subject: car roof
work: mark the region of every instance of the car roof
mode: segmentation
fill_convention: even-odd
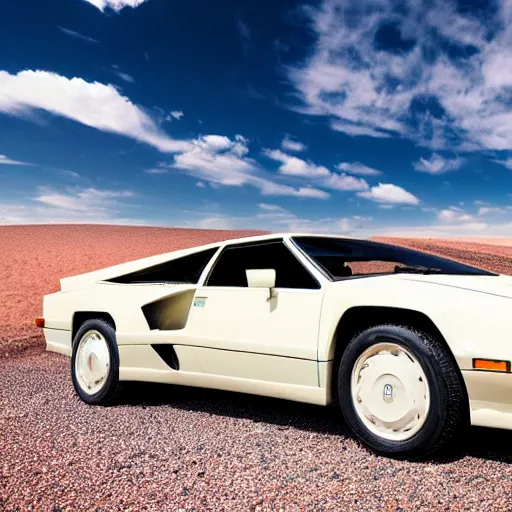
[[[336,238],[341,239],[350,237],[342,237],[338,235],[331,235],[304,233],[271,233],[241,238],[235,238],[173,251],[126,262],[94,271],[72,276],[65,277],[60,280],[61,286],[61,290],[68,290],[89,282],[105,280],[152,266],[174,259],[197,253],[205,250],[254,241],[266,241],[297,236],[307,236],[329,238]]]
[[[257,235],[248,237],[238,238],[231,239],[216,243],[219,245],[232,244],[254,241],[260,241],[284,238],[297,237],[315,237],[324,238],[347,239],[351,239],[353,240],[358,238],[341,235],[332,235],[320,233],[294,232],[280,232],[276,233],[271,233],[263,235]],[[208,244],[212,246],[215,244]]]

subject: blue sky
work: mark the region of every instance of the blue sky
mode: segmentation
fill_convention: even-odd
[[[367,0],[282,1],[128,0],[20,0],[0,6],[0,224],[55,222],[117,223],[212,228],[246,228],[286,231],[330,232],[357,235],[387,234],[441,236],[512,235],[512,5],[505,0],[471,2]]]

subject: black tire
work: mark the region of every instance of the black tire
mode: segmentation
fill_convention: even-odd
[[[80,327],[73,340],[73,345],[71,361],[71,372],[72,380],[75,391],[82,401],[91,405],[111,405],[115,402],[119,395],[121,387],[119,380],[119,356],[114,327],[102,319],[91,319],[84,322]],[[86,333],[92,330],[97,330],[106,340],[110,356],[109,374],[104,385],[97,393],[89,394],[81,387],[77,379],[75,368],[75,364],[79,342]]]
[[[461,374],[455,362],[442,343],[431,336],[419,331],[392,325],[380,325],[366,330],[357,335],[347,346],[341,358],[338,377],[338,396],[343,415],[350,428],[361,441],[375,452],[393,458],[414,460],[427,458],[437,454],[457,439],[457,435],[469,425],[469,411],[467,395]],[[409,439],[397,441],[378,436],[365,426],[358,414],[352,396],[351,389],[352,371],[360,355],[371,346],[382,342],[389,342],[397,344],[408,350],[418,361],[427,379],[430,396],[430,404],[425,422],[417,432]]]

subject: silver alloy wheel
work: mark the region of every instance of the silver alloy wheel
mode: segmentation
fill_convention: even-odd
[[[430,394],[427,378],[418,360],[406,348],[394,343],[378,343],[368,348],[359,356],[352,370],[351,383],[351,394],[356,413],[367,429],[381,438],[394,441],[404,441],[414,436],[421,428],[427,419],[430,406]]]
[[[110,354],[107,342],[102,334],[96,330],[89,330],[80,339],[75,360],[75,373],[78,384],[83,391],[90,395],[96,394],[102,389],[106,382],[110,371]]]

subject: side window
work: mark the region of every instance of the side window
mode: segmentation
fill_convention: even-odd
[[[114,278],[109,280],[110,282],[123,283],[133,283],[164,282],[190,284],[197,284],[202,272],[206,266],[218,249],[212,248],[180,258],[172,260],[135,272]]]
[[[277,242],[229,247],[225,249],[214,266],[205,286],[217,286],[248,287],[245,270],[250,269],[260,269],[271,268],[276,270],[276,288],[313,289],[317,289],[321,287],[316,280],[287,248],[281,241]]]

